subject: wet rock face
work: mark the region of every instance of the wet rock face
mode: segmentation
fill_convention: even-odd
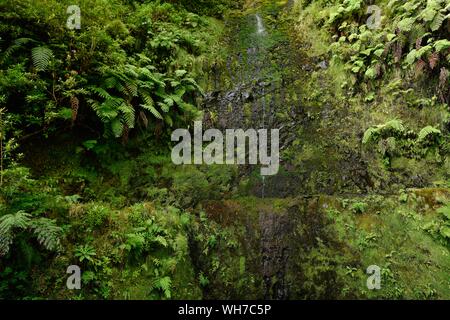
[[[261,236],[260,240],[261,246],[261,255],[262,263],[261,270],[264,283],[264,299],[277,299],[281,300],[289,297],[288,287],[285,278],[289,256],[289,243],[286,238],[291,234],[293,227],[287,215],[268,212],[261,212],[259,216],[259,226],[261,230]]]
[[[299,80],[301,75],[305,76],[305,68],[327,69],[329,64],[324,60],[312,61],[308,64],[297,64],[299,58],[291,55],[289,44],[283,39],[268,45],[272,30],[264,24],[263,18],[257,19],[252,15],[235,24],[237,35],[246,24],[254,26],[246,33],[240,48],[231,53],[224,67],[215,69],[213,89],[207,93],[203,102],[204,118],[204,128],[231,129],[280,129],[280,147],[281,153],[299,138],[300,131],[312,146],[319,140],[330,140],[329,136],[317,138],[322,121],[330,121],[334,120],[333,106],[329,105],[317,109],[315,114],[309,112],[301,103],[301,97],[304,93]],[[295,205],[282,210],[275,210],[269,205],[263,209],[259,209],[255,216],[239,209],[226,215],[218,207],[208,208],[208,214],[224,226],[232,225],[237,220],[240,226],[245,226],[245,233],[240,240],[249,266],[248,272],[262,283],[254,293],[258,298],[275,299],[288,299],[307,295],[301,286],[302,274],[303,251],[308,251],[317,246],[317,238],[327,239],[323,232],[323,216],[315,198],[307,198]],[[263,198],[280,198],[317,193],[331,194],[348,185],[362,185],[367,184],[365,163],[355,154],[343,155],[337,160],[329,155],[340,152],[332,145],[325,151],[318,149],[314,150],[315,156],[296,163],[290,159],[281,159],[281,169],[277,175],[264,178],[264,183],[256,166],[241,166],[239,176],[251,180],[247,195]],[[334,274],[319,274],[327,281],[333,282]],[[238,46],[233,41],[229,46]],[[347,176],[343,177],[343,171],[348,172]],[[225,218],[232,215],[233,219]]]

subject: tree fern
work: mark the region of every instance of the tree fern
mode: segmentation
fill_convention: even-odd
[[[32,58],[34,67],[39,71],[45,71],[50,63],[51,60],[53,56],[53,54],[52,50],[44,46],[39,46],[41,47],[36,47],[32,49]]]

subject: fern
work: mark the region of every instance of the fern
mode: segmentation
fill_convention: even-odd
[[[41,47],[36,47],[32,49],[32,58],[34,67],[39,71],[45,71],[49,65],[51,60],[53,56],[53,54],[52,50],[44,46],[39,46]]]
[[[1,63],[3,64],[8,58],[10,58],[13,53],[21,48],[26,44],[28,43],[32,43],[36,42],[35,40],[28,38],[17,38],[12,45],[5,50],[1,59],[0,62]]]
[[[446,18],[443,14],[439,12],[435,17],[433,21],[431,22],[430,27],[432,31],[436,31],[440,29],[443,24],[443,23]]]
[[[415,22],[415,19],[413,18],[406,18],[402,20],[397,24],[397,26],[398,28],[403,31],[410,31],[412,28]]]
[[[5,255],[9,252],[9,248],[13,241],[18,229],[23,230],[27,229],[32,230],[38,241],[45,249],[53,251],[61,249],[60,238],[62,233],[62,229],[56,225],[55,221],[45,218],[32,219],[30,214],[23,211],[19,211],[14,214],[8,214],[0,217],[0,256]]]
[[[379,138],[383,136],[390,135],[393,133],[398,134],[402,134],[405,130],[404,126],[400,120],[392,120],[380,125],[367,129],[363,136],[362,143],[364,144],[368,144],[373,142],[377,142]]]
[[[162,290],[166,298],[169,299],[171,298],[171,290],[172,282],[170,277],[169,276],[165,276],[156,280],[153,284],[153,288]]]
[[[434,47],[437,52],[440,52],[450,48],[450,41],[445,39],[441,40],[439,40],[434,43]]]
[[[427,137],[435,135],[441,135],[442,133],[441,131],[431,126],[427,126],[421,130],[418,136],[418,142],[423,142]]]
[[[163,119],[163,118],[159,111],[152,105],[144,104],[139,105],[144,109],[152,113],[155,117],[159,119]]]
[[[376,128],[368,128],[364,134],[362,142],[363,144],[367,144],[371,142],[376,140],[377,139],[378,131]]]
[[[34,233],[37,238],[38,242],[48,250],[53,251],[60,251],[61,247],[60,239],[62,234],[62,229],[56,225],[55,220],[44,218],[39,218],[31,221],[30,226]]]
[[[438,209],[437,212],[441,214],[449,221],[450,221],[450,204],[447,204],[447,205]]]
[[[131,105],[124,103],[120,105],[119,109],[122,113],[124,121],[127,125],[130,128],[134,128],[135,120],[135,112],[134,108]]]
[[[0,217],[0,256],[6,255],[9,251],[10,245],[12,244],[14,237],[14,229],[25,229],[29,226],[30,220],[30,214],[23,211],[19,211],[14,214],[8,214]]]
[[[111,98],[111,95],[104,89],[100,87],[92,86],[87,89],[90,91],[96,93],[101,97],[104,99],[108,99]],[[109,78],[108,81],[109,84],[111,84],[111,78]]]

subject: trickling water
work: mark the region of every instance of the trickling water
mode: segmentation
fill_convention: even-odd
[[[266,30],[264,26],[263,20],[259,14],[256,14],[257,28],[257,33],[260,35],[265,36],[266,34]],[[265,118],[266,110],[265,95],[265,91],[263,86],[262,91],[262,110],[263,108],[262,128],[265,129]],[[262,198],[266,197],[265,196],[265,176],[262,176]]]
[[[266,109],[265,94],[265,90],[263,86],[262,91],[262,103],[263,115],[262,124],[262,128],[265,129],[265,119]],[[265,176],[262,176],[262,197],[264,200],[265,194]]]
[[[260,15],[258,14],[256,14],[257,26],[257,33],[260,34],[265,34],[266,30],[264,26],[263,21]]]

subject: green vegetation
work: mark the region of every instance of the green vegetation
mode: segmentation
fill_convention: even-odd
[[[165,0],[80,0],[81,29],[69,29],[66,24],[71,1],[4,0],[0,4],[0,299],[450,299],[450,4],[448,0],[409,1],[385,0],[299,0],[293,1]],[[171,160],[171,132],[177,128],[192,128],[193,120],[203,119],[204,127],[280,128],[280,173],[262,180],[255,166],[215,165],[174,165]],[[368,290],[366,269],[373,264],[381,268],[381,290]],[[67,289],[67,267],[78,264],[82,273],[80,290]],[[379,22],[375,11],[366,12],[371,4],[381,9]],[[257,13],[265,31],[259,33]]]

